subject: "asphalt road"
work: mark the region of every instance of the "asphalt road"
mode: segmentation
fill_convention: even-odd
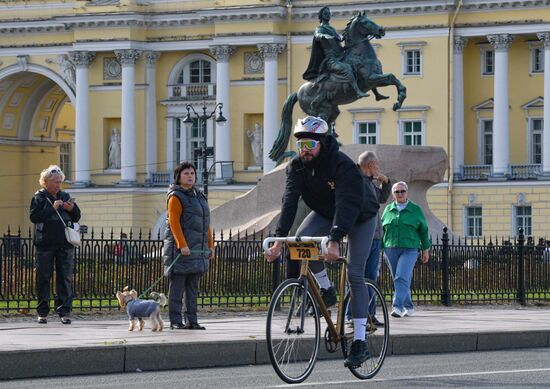
[[[358,380],[344,367],[342,361],[324,361],[318,362],[312,374],[304,383],[296,385],[287,385],[278,378],[270,365],[152,372],[144,372],[21,380],[0,382],[0,387],[4,389],[17,388],[47,389],[64,387],[77,388],[129,388],[144,387],[149,389],[164,388],[214,388],[219,389],[236,388],[295,387],[326,388],[359,387],[393,388],[550,388],[550,348],[498,351],[400,356],[388,357],[381,371],[374,379],[367,381]],[[183,354],[181,358],[192,357]]]

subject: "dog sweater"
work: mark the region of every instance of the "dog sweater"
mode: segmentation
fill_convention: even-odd
[[[159,305],[156,301],[150,300],[133,300],[127,303],[127,312],[130,320],[134,320],[136,316],[139,318],[148,317],[154,312]]]

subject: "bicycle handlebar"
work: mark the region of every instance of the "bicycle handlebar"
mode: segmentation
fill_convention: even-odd
[[[321,250],[323,255],[327,255],[327,249],[329,237],[327,236],[318,237],[306,236],[293,236],[289,237],[269,237],[263,240],[263,248],[265,252],[269,255],[271,254],[270,247],[269,249],[269,244],[278,241],[293,243],[298,243],[296,242],[304,243],[315,242],[321,244]]]

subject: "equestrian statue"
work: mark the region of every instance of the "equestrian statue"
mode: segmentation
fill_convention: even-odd
[[[292,128],[292,113],[294,105],[298,102],[302,110],[308,115],[321,117],[334,128],[334,123],[340,112],[338,106],[344,104],[348,104],[368,95],[368,90],[372,91],[377,101],[389,98],[379,93],[377,87],[393,85],[397,88],[397,100],[392,107],[394,111],[401,107],[406,97],[406,87],[391,73],[383,73],[381,64],[370,41],[374,38],[381,39],[385,34],[385,30],[367,17],[364,12],[352,17],[348,23],[341,37],[335,29],[329,24],[331,15],[329,7],[323,7],[319,12],[320,25],[315,29],[309,65],[302,77],[307,81],[295,92],[288,96],[283,107],[281,124],[277,138],[269,154],[270,159],[279,163],[290,154],[286,151]]]

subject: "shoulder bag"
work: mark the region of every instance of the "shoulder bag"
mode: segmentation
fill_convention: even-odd
[[[65,239],[66,237],[67,243],[68,242],[75,247],[80,247],[81,243],[81,239],[80,232],[68,226],[67,225],[56,208],[54,208],[57,214],[64,225]],[[48,199],[53,208],[53,204],[49,198]]]

